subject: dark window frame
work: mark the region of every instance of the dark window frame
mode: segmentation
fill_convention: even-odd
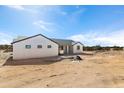
[[[51,45],[47,45],[47,48],[52,48],[52,46]]]
[[[42,48],[42,45],[37,45],[37,48],[40,49]]]
[[[26,50],[27,49],[31,49],[31,45],[25,45]],[[30,46],[30,47],[29,48],[29,46]]]
[[[78,44],[77,49],[78,50],[80,50],[80,46]]]

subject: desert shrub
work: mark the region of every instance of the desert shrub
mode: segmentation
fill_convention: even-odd
[[[108,51],[112,49],[117,51],[122,50],[123,50],[123,47],[117,46],[112,46],[114,47],[107,46],[103,47],[99,45],[95,45],[97,46],[84,46],[83,50],[86,51]]]
[[[11,52],[12,50],[12,45],[0,45],[0,50],[6,50],[3,52]]]

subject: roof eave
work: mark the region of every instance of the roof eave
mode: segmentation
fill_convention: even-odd
[[[76,42],[76,43],[71,46],[73,46],[79,43],[84,46],[81,42]]]
[[[41,34],[36,34],[38,35],[31,36],[17,41],[11,43],[12,45],[19,42],[32,38],[38,36],[42,36],[47,39],[50,40],[55,43],[59,45],[58,43],[47,37]]]

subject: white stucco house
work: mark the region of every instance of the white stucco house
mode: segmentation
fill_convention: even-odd
[[[57,56],[63,54],[73,54],[82,53],[83,51],[83,44],[80,42],[76,42],[72,40],[61,39],[57,39],[49,38],[41,34],[37,34],[39,35],[36,35],[28,37],[18,38],[14,39],[12,43],[11,43],[13,47],[13,58],[14,60],[19,59],[37,58],[46,57]]]

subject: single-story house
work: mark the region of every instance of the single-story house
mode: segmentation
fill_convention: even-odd
[[[13,59],[22,59],[35,58],[46,57],[57,56],[63,54],[73,54],[82,53],[83,51],[83,44],[80,42],[76,42],[72,40],[60,39],[49,38],[41,34],[37,34],[39,35],[35,35],[30,37],[20,37],[16,39],[15,38],[11,44],[13,45]]]

